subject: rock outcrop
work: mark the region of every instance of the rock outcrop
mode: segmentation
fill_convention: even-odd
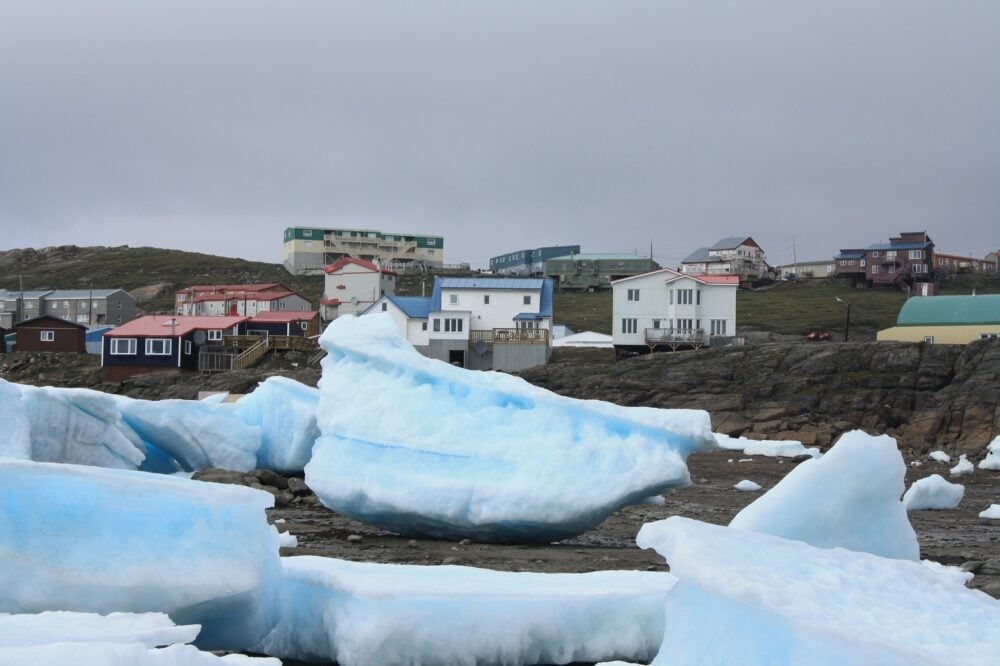
[[[613,362],[608,355],[558,355],[551,364],[520,373],[528,381],[571,397],[604,399],[624,405],[705,409],[711,413],[714,430],[728,434],[771,439],[796,439],[809,446],[827,446],[843,432],[859,428],[874,434],[888,433],[898,439],[902,448],[915,455],[939,448],[954,455],[966,453],[975,458],[983,456],[986,444],[1000,433],[1000,340],[974,342],[967,347],[897,343],[768,344],[689,352],[655,354]]]

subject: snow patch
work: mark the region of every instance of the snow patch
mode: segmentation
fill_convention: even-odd
[[[958,506],[964,494],[964,485],[950,483],[937,473],[932,475],[915,481],[903,496],[903,503],[907,511],[947,509],[953,509]]]
[[[745,492],[755,492],[761,490],[761,486],[755,482],[748,480],[742,480],[734,486],[737,490]]]

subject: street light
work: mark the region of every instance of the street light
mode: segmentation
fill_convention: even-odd
[[[845,326],[844,339],[845,342],[848,341],[849,335],[851,305],[851,302],[845,301],[839,297],[835,297],[836,301],[847,306]]]

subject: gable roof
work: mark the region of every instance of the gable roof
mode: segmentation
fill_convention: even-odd
[[[897,326],[956,325],[991,324],[1000,324],[1000,294],[984,295],[921,296],[909,298],[902,307],[897,318]]]
[[[877,243],[869,245],[866,249],[869,250],[899,250],[924,249],[934,244],[929,241],[924,241],[922,242],[901,242]]]
[[[551,317],[554,286],[554,280],[550,278],[447,278],[435,277],[429,308],[429,312],[441,311],[442,301],[441,291],[446,288],[455,289],[490,289],[503,290],[532,291],[536,290],[540,292],[539,310],[538,317]]]
[[[274,290],[280,288],[284,290],[289,290],[286,286],[280,283],[252,283],[248,284],[223,284],[213,285],[207,284],[193,285],[177,290],[176,293],[216,293],[239,292],[250,292]]]
[[[865,250],[857,249],[841,249],[839,254],[834,257],[835,260],[852,260],[863,259],[867,256]]]
[[[81,329],[86,330],[87,326],[58,317],[51,315],[41,315],[15,323],[13,325],[14,331],[28,324],[39,323],[44,320],[48,320],[56,322],[60,324],[66,324]]]
[[[704,263],[721,261],[720,257],[714,257],[709,255],[709,247],[702,247],[697,249],[682,261],[681,263]]]
[[[52,290],[25,290],[22,292],[19,290],[0,290],[0,299],[15,299],[20,298],[22,293],[25,299],[33,299],[40,298],[48,294],[52,293]]]
[[[283,323],[299,321],[309,321],[319,316],[319,311],[289,311],[284,310],[280,311],[263,311],[258,313],[250,318],[250,322],[274,322]]]
[[[707,249],[710,250],[724,250],[735,249],[743,245],[752,245],[759,248],[759,245],[750,237],[730,237],[722,239]]]
[[[700,283],[708,285],[731,285],[739,287],[739,276],[735,275],[693,275],[687,274],[668,268],[661,269],[619,279],[611,282],[612,285],[623,283],[628,281],[662,274],[665,278],[665,282],[670,282],[684,278],[688,278]]]
[[[401,296],[391,295],[384,295],[378,299],[358,314],[363,315],[372,310],[384,299],[392,303],[404,313],[408,318],[415,319],[428,319],[432,297]]]
[[[346,267],[352,265],[358,266],[372,272],[379,272],[379,267],[373,262],[348,256],[344,256],[324,268],[325,273],[329,274],[337,272]],[[381,273],[389,275],[397,275],[393,270],[382,269]]]
[[[76,299],[105,298],[110,295],[119,292],[127,293],[120,289],[77,289],[75,290],[59,290],[53,291],[45,296],[46,299]]]
[[[148,315],[128,322],[105,334],[105,337],[130,337],[134,336],[161,337],[182,336],[196,330],[221,330],[233,327],[249,319],[249,317],[235,316],[186,316]]]

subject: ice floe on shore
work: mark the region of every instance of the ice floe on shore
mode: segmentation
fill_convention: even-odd
[[[323,363],[318,415],[321,434],[306,470],[306,482],[327,507],[352,518],[402,534],[506,542],[551,541],[578,535],[599,523],[617,509],[690,482],[685,460],[689,453],[713,447],[708,414],[702,411],[620,407],[606,402],[565,398],[503,373],[469,371],[421,356],[402,338],[389,316],[375,316],[339,318],[328,327],[320,342],[328,354]]]

